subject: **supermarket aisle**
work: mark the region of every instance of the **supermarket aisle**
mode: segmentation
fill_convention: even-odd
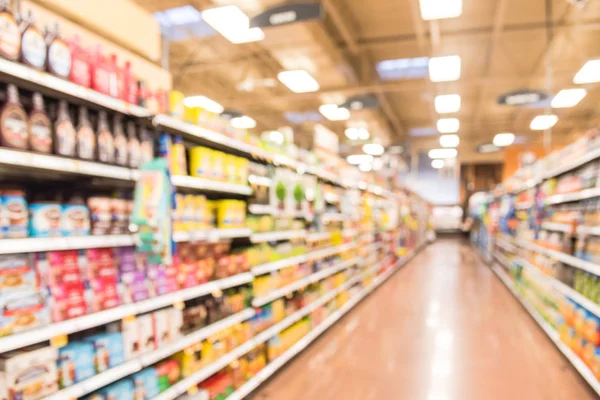
[[[253,399],[288,400],[314,399],[319,400],[507,400],[584,400],[597,398],[493,273],[489,268],[485,267],[469,245],[456,239],[442,239],[427,248],[322,337],[256,393]]]

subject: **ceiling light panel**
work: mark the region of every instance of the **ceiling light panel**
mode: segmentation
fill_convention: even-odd
[[[551,102],[551,108],[568,108],[573,107],[579,103],[587,94],[587,90],[583,88],[575,88],[573,89],[565,89],[558,92],[554,97]]]
[[[339,107],[335,104],[325,104],[319,107],[319,112],[328,119],[332,121],[337,121],[348,120],[350,117],[350,113],[348,109]]]
[[[440,19],[455,18],[461,16],[463,8],[462,0],[419,0],[422,19],[426,21]]]
[[[357,165],[365,163],[370,163],[374,160],[372,155],[364,154],[354,154],[356,155],[351,155],[347,156],[346,160],[349,164],[356,165]]]
[[[231,119],[231,124],[234,128],[241,129],[252,129],[256,127],[256,121],[253,119],[247,116],[241,116],[243,117],[238,117]]]
[[[435,57],[429,59],[429,77],[432,82],[446,82],[459,80],[461,75],[461,58],[455,55],[453,56]]]
[[[377,143],[370,143],[369,144],[365,144],[362,148],[364,153],[374,156],[378,156],[383,154],[384,152],[384,148],[381,144]]]
[[[511,133],[498,133],[500,134],[496,134],[493,140],[493,145],[497,147],[505,147],[510,145],[514,143],[515,139],[515,135]]]
[[[372,170],[373,168],[373,164],[371,163],[363,163],[359,165],[359,167],[360,171],[364,172],[368,172]]]
[[[416,79],[420,79],[426,77],[428,74],[428,67],[429,57],[418,57],[416,58],[408,58],[384,60],[376,64],[376,69],[380,77],[385,80]]]
[[[432,168],[436,169],[440,169],[444,167],[445,163],[443,159],[433,159],[431,163]]]
[[[419,128],[410,128],[408,131],[409,136],[418,137],[437,135],[438,132],[436,128],[432,127],[421,127]]]
[[[440,95],[436,96],[434,101],[436,112],[440,114],[455,113],[459,111],[461,107],[461,96],[457,94],[450,94],[448,95]]]
[[[314,92],[319,90],[320,86],[318,82],[305,70],[291,70],[289,71],[283,71],[278,74],[278,80],[286,86],[292,91],[296,93],[303,93]]]
[[[440,136],[440,140],[439,141],[441,146],[445,148],[454,148],[458,146],[460,142],[459,136],[455,134],[447,134],[449,135],[444,135]]]
[[[540,115],[535,117],[532,121],[530,125],[530,129],[535,130],[544,130],[552,128],[558,121],[558,117],[555,115]]]
[[[456,149],[444,148],[442,149],[433,149],[428,152],[428,156],[432,159],[441,159],[456,158],[458,153]]]
[[[243,43],[259,41],[264,39],[264,32],[259,28],[249,28],[249,19],[237,6],[229,5],[230,6],[219,7],[206,10],[202,13],[202,19],[232,43]]]
[[[346,137],[350,140],[365,140],[369,139],[370,135],[367,129],[363,128],[357,128],[353,127],[351,128],[346,128],[345,133]]]
[[[460,127],[460,123],[458,119],[456,118],[442,118],[444,119],[439,119],[437,122],[437,128],[438,132],[443,133],[457,133]]]
[[[209,98],[204,96],[199,95],[197,96],[189,96],[184,99],[184,105],[189,108],[200,107],[208,111],[216,114],[220,114],[224,111],[224,107],[220,104],[213,100]]]
[[[600,59],[594,59],[596,60],[591,60],[585,63],[583,67],[578,71],[573,80],[574,84],[580,84],[600,82]]]

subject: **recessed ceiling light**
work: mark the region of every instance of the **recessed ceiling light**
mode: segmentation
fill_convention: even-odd
[[[591,60],[585,63],[583,67],[577,72],[573,80],[574,84],[580,84],[600,82],[600,59],[594,59],[596,60]]]
[[[456,158],[458,153],[456,149],[444,148],[442,149],[433,149],[428,152],[428,156],[432,159],[439,159]]]
[[[238,117],[231,119],[230,123],[234,128],[241,129],[251,129],[255,128],[257,124],[255,120],[247,116],[241,116],[243,117]]]
[[[564,89],[558,92],[554,97],[551,102],[551,108],[568,108],[573,107],[579,103],[587,94],[587,90],[583,88],[575,88],[573,89]]]
[[[435,57],[429,59],[429,77],[432,82],[439,82],[456,81],[460,79],[461,73],[461,58],[455,55],[453,56]]]
[[[319,90],[320,86],[318,82],[307,71],[303,70],[291,70],[287,71],[283,71],[278,74],[278,80],[286,86],[292,91],[296,93],[304,93],[313,92]]]
[[[446,118],[442,119],[437,120],[437,128],[440,133],[453,133],[458,132],[458,131],[460,127],[460,123],[458,119],[456,118]]]
[[[229,5],[230,6],[219,7],[206,10],[202,12],[202,16],[203,20],[232,43],[244,43],[258,41],[264,39],[264,32],[259,28],[249,28],[249,19],[237,6]]]
[[[477,147],[477,151],[480,153],[489,153],[496,152],[500,150],[500,148],[491,143],[488,143],[480,145]]]
[[[374,156],[378,156],[383,154],[384,152],[384,148],[381,144],[377,143],[369,143],[363,145],[362,149],[364,153]]]
[[[508,146],[514,143],[515,139],[515,135],[512,133],[499,133],[497,134],[496,134],[493,140],[493,145],[499,147],[503,147]]]
[[[347,120],[350,118],[350,113],[348,109],[339,107],[335,104],[324,104],[319,107],[319,112],[328,119],[332,121],[336,121]]]
[[[440,114],[451,113],[455,113],[459,111],[461,107],[461,96],[457,94],[451,94],[447,95],[437,95],[434,102],[436,111]]]
[[[401,79],[418,79],[426,77],[428,74],[428,65],[429,57],[418,57],[416,58],[406,58],[385,60],[378,63],[377,62],[376,69],[379,75],[383,79],[388,80],[392,79],[396,80]]]
[[[355,155],[351,155],[347,156],[346,160],[349,164],[356,165],[357,165],[365,163],[370,163],[374,160],[372,155],[364,154],[353,154]]]
[[[359,167],[360,171],[364,172],[368,172],[372,170],[373,168],[373,164],[369,162],[370,163],[363,163],[359,165]]]
[[[208,111],[216,114],[220,114],[224,111],[224,107],[220,104],[213,100],[209,98],[204,96],[199,95],[197,96],[189,96],[184,99],[184,105],[189,108],[200,107]]]
[[[552,128],[558,121],[558,117],[555,115],[539,115],[534,118],[530,124],[530,129],[535,130],[544,130]]]
[[[463,3],[462,5],[462,0],[420,0],[420,10],[422,19],[426,21],[431,20],[451,18],[459,17],[462,13]]]
[[[353,140],[365,140],[369,139],[370,135],[367,129],[363,128],[359,128],[351,127],[353,128],[348,128],[345,130],[345,134],[348,139]]]
[[[449,135],[444,135],[440,136],[440,144],[442,147],[449,148],[454,148],[458,146],[460,142],[459,136],[455,134],[447,134]]]
[[[433,159],[431,163],[432,168],[436,169],[440,169],[444,167],[445,163],[443,159]]]
[[[284,136],[282,132],[274,130],[275,131],[272,131],[268,132],[268,136],[269,140],[276,144],[281,145],[284,143]]]

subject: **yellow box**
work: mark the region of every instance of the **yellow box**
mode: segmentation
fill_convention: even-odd
[[[199,120],[201,109],[200,107],[186,107],[184,104],[184,118],[183,116],[184,121],[192,124],[197,125]]]
[[[236,167],[237,175],[236,179],[236,183],[241,184],[248,184],[248,176],[249,164],[249,160],[242,157],[237,157]]]
[[[238,157],[233,155],[225,155],[224,165],[225,175],[224,180],[230,183],[237,183],[238,175],[237,169],[238,163]]]
[[[213,175],[212,163],[213,157],[213,150],[201,146],[197,146],[190,150],[190,175],[196,177],[211,179]]]
[[[174,117],[179,119],[183,119],[185,111],[184,108],[184,99],[185,97],[183,93],[178,91],[172,90],[169,94],[169,111],[170,115]]]
[[[225,153],[218,151],[214,151],[210,154],[212,155],[211,159],[212,169],[212,179],[219,181],[223,181],[225,178],[225,160],[227,156]]]

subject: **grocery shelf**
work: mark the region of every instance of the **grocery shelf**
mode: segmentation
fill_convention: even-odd
[[[127,304],[103,311],[64,321],[50,324],[46,326],[0,338],[0,353],[24,347],[33,344],[49,340],[54,337],[77,332],[114,322],[129,316],[156,310],[180,302],[203,296],[211,293],[252,282],[253,276],[247,272],[197,286],[148,299],[137,303]]]
[[[520,246],[533,251],[552,257],[564,263],[597,275],[600,275],[600,265],[580,259],[565,253],[558,251],[547,249],[541,246],[528,242],[524,240],[518,240],[517,243]]]
[[[329,212],[331,213],[325,213],[322,215],[322,219],[323,223],[334,222],[343,222],[350,219],[349,218],[349,217],[344,214],[340,213],[333,213]]]
[[[496,245],[501,248],[511,253],[515,253],[517,252],[517,248],[515,246],[508,242],[502,239],[498,239],[496,242]]]
[[[349,236],[357,236],[358,234],[358,230],[356,229],[346,229],[342,231],[342,236],[346,237]]]
[[[257,215],[269,215],[274,214],[276,209],[271,205],[254,204],[250,204],[248,207],[248,211],[252,214]]]
[[[313,232],[315,233],[310,233],[306,235],[306,241],[312,242],[315,241],[326,240],[331,238],[332,233],[330,232]]]
[[[174,186],[178,188],[194,189],[211,192],[232,194],[241,195],[252,195],[252,188],[247,185],[229,183],[189,176],[179,175],[173,175],[170,180]]]
[[[93,235],[91,236],[63,237],[36,237],[26,238],[0,239],[0,255],[11,254],[29,253],[49,251],[66,250],[76,250],[94,248],[119,247],[134,246],[134,235],[113,235],[97,236]]]
[[[579,167],[583,165],[600,157],[600,148],[591,151],[584,155],[577,158],[577,161],[572,162],[562,166],[560,166],[549,171],[545,176],[546,179],[550,178],[555,177],[571,170]]]
[[[85,395],[127,376],[137,372],[143,368],[151,365],[178,352],[191,345],[227,328],[251,318],[255,313],[253,309],[247,309],[223,319],[163,346],[159,349],[145,353],[118,366],[107,370],[88,379],[61,390],[49,396],[45,397],[45,400],[57,400],[77,398]]]
[[[600,227],[594,226],[578,226],[576,231],[578,235],[600,235]]]
[[[253,243],[258,243],[276,241],[286,240],[298,238],[305,236],[306,232],[305,230],[290,230],[286,231],[280,231],[259,233],[255,233],[250,236],[250,241]]]
[[[0,59],[0,76],[4,78],[1,80],[16,84],[20,87],[23,87],[46,94],[50,93],[69,100],[79,102],[84,102],[128,115],[139,117],[147,117],[151,115],[149,110],[103,94],[44,72],[38,71],[26,65],[9,61],[5,59]]]
[[[600,197],[600,188],[591,188],[589,189],[585,189],[581,191],[570,193],[560,194],[549,196],[544,200],[545,204],[549,205],[558,204],[569,202],[573,202],[593,198]]]
[[[340,253],[347,251],[355,247],[355,243],[348,243],[341,245],[327,248],[318,250],[311,252],[306,255],[308,260],[314,260],[329,257],[334,255]]]
[[[272,179],[268,177],[260,176],[252,174],[251,173],[248,177],[248,183],[253,184],[261,186],[266,186],[270,187],[272,183]]]
[[[250,236],[252,232],[249,228],[235,228],[233,229],[212,229],[193,231],[174,232],[173,239],[176,242],[190,242],[205,241],[214,242],[225,239],[241,238]]]
[[[536,186],[542,182],[542,180],[540,179],[531,178],[526,181],[515,187],[509,192],[513,194],[519,193],[532,188]]]
[[[509,290],[521,304],[524,308],[543,330],[549,338],[579,373],[598,395],[600,395],[600,383],[596,378],[594,374],[580,358],[567,346],[561,341],[558,333],[540,316],[536,310],[532,307],[523,299],[521,297],[515,289],[513,284],[503,271],[495,265],[491,266],[492,271],[496,274]]]
[[[128,168],[86,161],[45,154],[39,154],[30,152],[0,148],[0,164],[9,167],[19,166],[20,167],[62,173],[88,176],[106,178],[123,181],[133,182],[134,176],[132,170]],[[3,60],[0,59],[0,65]]]
[[[343,245],[317,250],[310,253],[299,255],[253,267],[251,271],[253,275],[260,275],[276,271],[280,269],[296,265],[315,259],[327,257],[351,249],[355,245],[352,243]]]
[[[573,231],[573,225],[571,224],[561,223],[545,222],[543,223],[542,224],[542,229],[546,230],[553,231],[568,233],[572,233]]]

